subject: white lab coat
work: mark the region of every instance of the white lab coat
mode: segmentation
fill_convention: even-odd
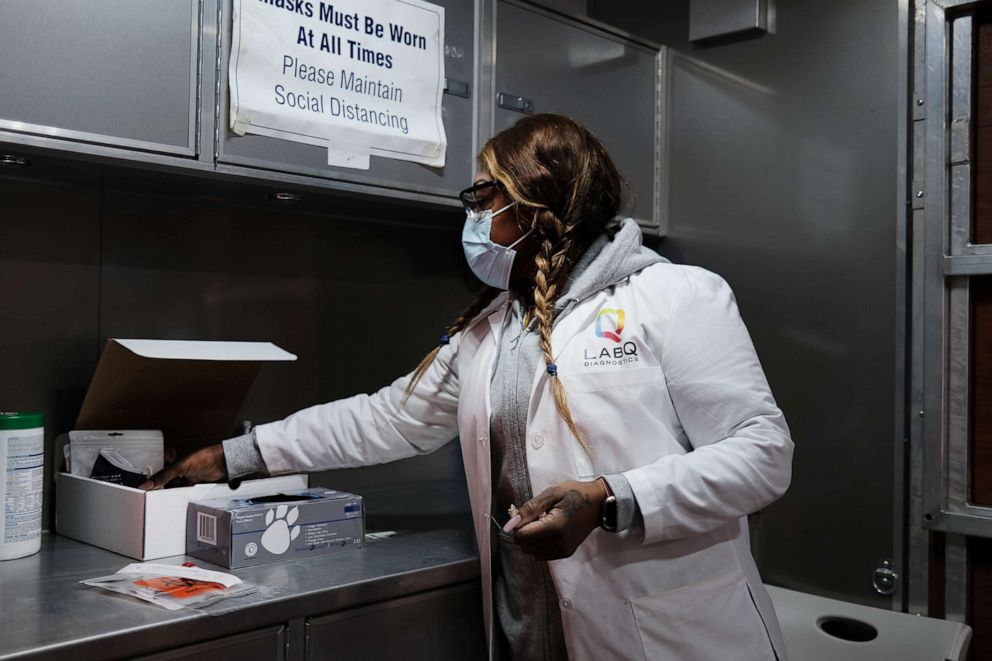
[[[548,563],[559,597],[566,644],[571,659],[629,659],[695,661],[761,661],[787,657],[778,622],[751,555],[746,516],[779,498],[790,484],[793,446],[786,423],[772,396],[729,287],[717,276],[699,268],[657,263],[582,301],[560,320],[552,335],[553,352],[576,425],[592,447],[591,458],[571,435],[556,410],[545,369],[534,375],[527,428],[527,460],[534,493],[561,482],[621,471],[629,480],[643,517],[643,528],[616,535],[595,529],[571,557]],[[491,557],[490,386],[507,299],[502,294],[476,321],[445,345],[403,409],[398,405],[409,376],[377,392],[308,408],[282,421],[257,427],[258,448],[272,473],[381,463],[432,451],[459,434],[481,561],[486,628],[492,649]]]

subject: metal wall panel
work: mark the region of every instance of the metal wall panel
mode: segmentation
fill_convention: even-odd
[[[656,109],[657,53],[647,48],[533,9],[502,2],[497,6],[496,92],[532,100],[534,112],[559,112],[572,117],[592,130],[604,143],[631,188],[634,197],[630,214],[651,224],[659,223],[654,202],[654,182],[656,150]],[[523,116],[517,112],[498,107],[495,112],[495,131],[507,128]]]
[[[659,250],[676,261],[703,266],[724,276],[733,288],[771,385],[797,442],[790,492],[762,513],[756,535],[760,541],[759,565],[765,579],[774,584],[884,607],[891,602],[872,591],[871,575],[879,559],[893,552],[894,493],[893,450],[896,441],[895,335],[904,321],[896,318],[897,148],[899,65],[898,2],[794,0],[777,4],[777,35],[702,48],[688,44],[688,2],[655,4],[641,8],[634,22],[625,21],[620,3],[596,3],[596,17],[672,47],[669,180],[670,230]]]
[[[234,164],[379,185],[408,190],[446,195],[453,195],[470,183],[474,165],[473,141],[473,116],[477,94],[474,72],[474,39],[475,3],[462,0],[434,0],[445,8],[445,78],[469,84],[470,96],[465,98],[445,93],[443,97],[442,114],[448,143],[445,167],[435,168],[398,160],[373,157],[368,171],[327,166],[327,148],[253,135],[238,136],[229,130],[229,87],[227,74],[231,43],[231,1],[224,0],[221,21],[223,35],[220,66],[219,129],[218,162]]]
[[[0,410],[41,410],[45,417],[45,472],[43,527],[48,529],[53,522],[52,476],[55,465],[53,447],[55,434],[71,428],[97,361],[101,203],[99,190],[79,186],[0,177],[0,348]],[[44,166],[36,162],[30,166],[36,171]]]
[[[33,0],[29,2],[3,2],[0,13],[0,129],[184,155],[195,154],[196,79],[199,25],[199,1],[195,0],[90,0],[86,2],[67,2],[56,0]]]

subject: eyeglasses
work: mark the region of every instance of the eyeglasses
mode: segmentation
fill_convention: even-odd
[[[479,211],[482,205],[490,200],[493,195],[487,190],[493,188],[503,191],[503,186],[498,181],[492,180],[487,180],[476,183],[460,192],[458,196],[464,207],[468,211]]]

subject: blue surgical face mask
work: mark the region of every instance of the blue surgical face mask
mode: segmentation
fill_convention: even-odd
[[[463,248],[467,262],[475,275],[487,285],[503,290],[508,290],[511,271],[516,252],[513,248],[532,232],[533,227],[509,246],[502,246],[492,241],[491,236],[492,219],[517,203],[514,202],[496,211],[488,210],[476,211],[468,210],[462,237]]]

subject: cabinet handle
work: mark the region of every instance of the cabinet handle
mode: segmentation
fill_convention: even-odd
[[[454,96],[457,96],[463,98],[470,98],[470,88],[469,83],[448,78],[444,78],[444,92]]]
[[[497,98],[497,103],[500,108],[516,112],[520,112],[526,114],[531,114],[534,110],[534,103],[532,99],[507,93],[499,92]]]

